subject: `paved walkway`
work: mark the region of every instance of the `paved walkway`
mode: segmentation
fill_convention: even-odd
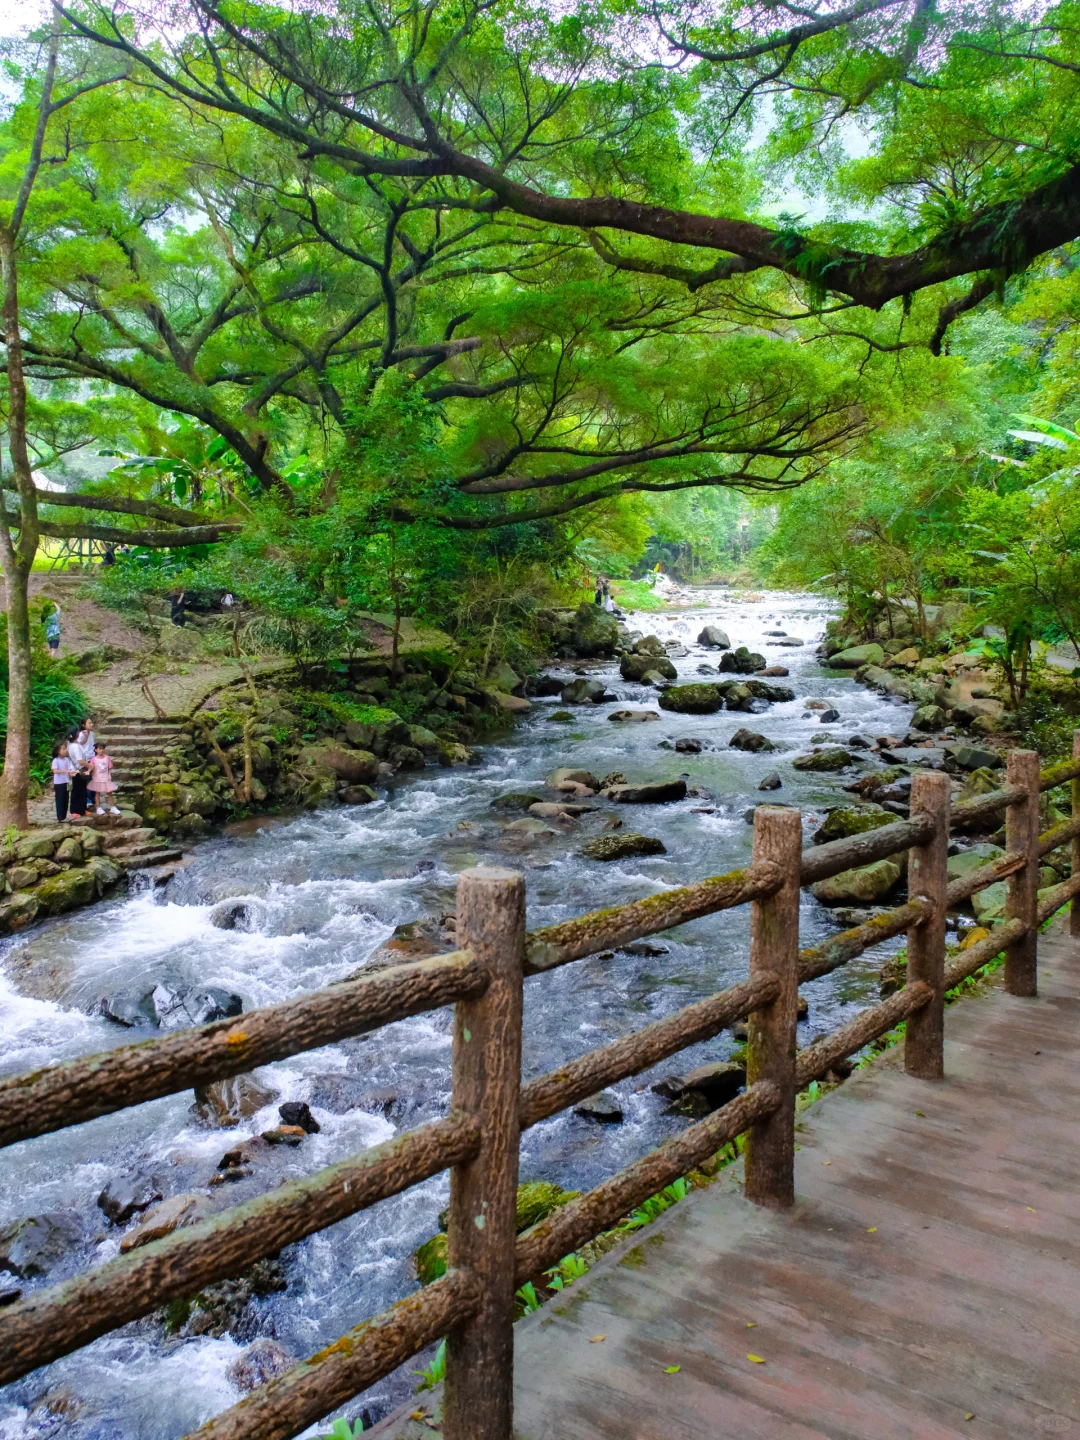
[[[895,1050],[804,1114],[796,1163],[797,1206],[780,1216],[745,1203],[734,1178],[724,1178],[675,1207],[627,1247],[611,1253],[564,1298],[530,1317],[517,1328],[516,1417],[518,1440],[943,1440],[1080,1435],[1080,947],[1058,933],[1040,938],[1039,999],[1017,1000],[997,989],[948,1009],[945,1083],[929,1084],[906,1078]],[[428,1425],[390,1424],[376,1434],[432,1438]]]

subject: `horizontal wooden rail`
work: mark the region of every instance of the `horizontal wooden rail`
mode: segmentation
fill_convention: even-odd
[[[484,1296],[480,1280],[468,1270],[455,1270],[358,1326],[316,1355],[257,1389],[239,1403],[189,1434],[184,1440],[290,1440],[321,1418],[375,1383],[452,1328],[478,1313]]]
[[[517,1239],[515,1274],[518,1283],[532,1279],[607,1228],[614,1225],[638,1205],[709,1158],[756,1121],[775,1111],[781,1103],[779,1087],[766,1080],[748,1088],[743,1094],[579,1198],[562,1207]]]
[[[1080,759],[1072,758],[1057,763],[1045,768],[1040,772],[1039,787],[1041,793],[1070,781],[1080,778]]]
[[[964,950],[947,965],[945,972],[945,989],[952,989],[970,976],[1026,933],[1027,927],[1023,920],[1012,919],[995,928],[990,936]]]
[[[645,1069],[694,1044],[707,1040],[760,1006],[775,1000],[780,984],[770,977],[743,981],[703,1001],[691,1005],[639,1031],[635,1031],[608,1046],[593,1051],[528,1083],[521,1092],[521,1130],[527,1129],[600,1090]]]
[[[1041,857],[1051,852],[1068,841],[1080,836],[1080,818],[1070,818],[1040,834],[1038,838],[1038,855]]]
[[[1041,924],[1080,893],[1080,874],[1071,876],[1056,886],[1048,889],[1039,901],[1037,913],[1039,925]]]
[[[475,1155],[480,1147],[480,1127],[471,1117],[453,1116],[430,1123],[308,1177],[285,1184],[240,1206],[233,1207],[48,1289],[38,1290],[5,1310],[0,1325],[0,1384],[4,1384],[178,1298],[192,1296],[208,1283],[238,1275],[254,1262]]]
[[[946,905],[952,909],[979,891],[1019,871],[1027,863],[1024,854],[1006,854],[983,866],[957,878],[948,885],[946,896]]]
[[[875,945],[904,932],[922,920],[932,909],[930,902],[920,897],[915,897],[904,904],[857,926],[835,935],[818,947],[801,951],[799,955],[799,982],[805,983],[831,973]]]
[[[468,951],[460,951],[388,969],[209,1025],[183,1030],[0,1081],[0,1146],[5,1146],[286,1058],[483,992],[489,982],[486,971]]]
[[[778,865],[764,862],[609,909],[600,910],[532,932],[526,938],[526,975],[542,973],[605,949],[616,949],[630,942],[721,910],[735,907],[777,891],[783,881]]]
[[[802,851],[800,883],[804,886],[823,880],[849,869],[871,863],[930,840],[934,830],[933,822],[927,817],[920,816],[906,821],[898,821],[861,834],[830,842]]]
[[[915,982],[855,1017],[845,1025],[798,1053],[796,1060],[796,1082],[799,1089],[803,1089],[812,1081],[822,1077],[840,1060],[854,1053],[898,1024],[914,1012],[929,1003],[933,995],[931,987],[922,982]]]
[[[1008,786],[951,806],[950,818],[952,823],[962,823],[966,825],[976,821],[992,818],[1001,811],[1021,801],[1026,793],[1021,786]]]

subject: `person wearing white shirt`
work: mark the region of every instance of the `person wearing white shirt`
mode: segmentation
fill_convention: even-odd
[[[78,738],[78,742],[82,747],[86,762],[92,762],[96,753],[96,744],[94,730],[94,721],[92,717],[88,717],[83,720],[83,725]]]
[[[88,759],[84,746],[80,741],[81,732],[74,732],[68,743],[68,757],[74,767],[71,780],[70,814],[74,817],[85,817],[87,802]]]

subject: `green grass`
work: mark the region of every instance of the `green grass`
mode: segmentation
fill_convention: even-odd
[[[623,608],[641,611],[660,612],[668,608],[664,599],[646,581],[618,581],[611,584],[612,598]]]

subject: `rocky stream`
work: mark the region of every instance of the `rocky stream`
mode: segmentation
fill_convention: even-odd
[[[709,682],[722,657],[696,640],[708,623],[787,671],[794,700],[748,701],[749,713],[681,714],[658,708],[653,684],[623,678],[616,662],[557,662],[550,670],[564,681],[598,680],[615,699],[567,706],[559,695],[535,700],[510,739],[484,748],[481,763],[400,776],[378,802],[247,824],[198,845],[191,863],[161,889],[139,888],[6,941],[0,957],[0,1071],[10,1074],[141,1038],[100,1012],[104,997],[130,1021],[147,993],[163,1027],[273,1003],[352,974],[388,942],[399,959],[451,947],[455,874],[483,860],[524,870],[533,928],[736,867],[749,859],[748,808],[767,799],[801,807],[808,837],[866,763],[831,774],[796,770],[791,762],[822,737],[903,735],[912,709],[824,668],[815,656],[830,610],[816,597],[774,593],[743,600],[715,590],[696,594],[699,608],[628,617],[631,629],[659,636],[681,684]],[[176,1095],[0,1152],[0,1292],[28,1291],[109,1259],[155,1216],[239,1201],[444,1112],[449,1096],[450,1015],[438,1012],[266,1068],[226,1095]],[[174,1440],[237,1399],[244,1386],[313,1351],[416,1287],[412,1253],[436,1231],[449,1186],[444,1175],[322,1233],[200,1300],[134,1323],[0,1392],[1,1440]],[[526,983],[524,1070],[528,1078],[721,988],[746,972],[748,911],[712,916],[618,953],[600,954]],[[585,1189],[689,1122],[650,1088],[672,1065],[616,1086],[606,1120],[567,1114],[530,1130],[522,1146],[522,1176]],[[809,986],[800,1043],[833,1028],[877,995],[878,954]],[[644,804],[632,794],[582,799],[548,787],[545,780],[560,766],[631,784],[664,782],[679,799]],[[407,1371],[391,1377],[345,1411],[372,1423],[408,1396],[416,1379]],[[661,842],[662,852],[604,861],[584,857],[584,847],[631,833]],[[801,923],[804,945],[836,931],[836,917],[804,892]],[[679,1057],[679,1069],[726,1058],[735,1042],[726,1034]],[[731,749],[731,737],[746,727],[776,749]],[[576,799],[590,809],[576,817],[525,808]],[[613,712],[646,709],[655,719],[612,721]],[[259,1143],[262,1132],[287,1132],[282,1143]],[[772,770],[781,788],[759,793]]]

